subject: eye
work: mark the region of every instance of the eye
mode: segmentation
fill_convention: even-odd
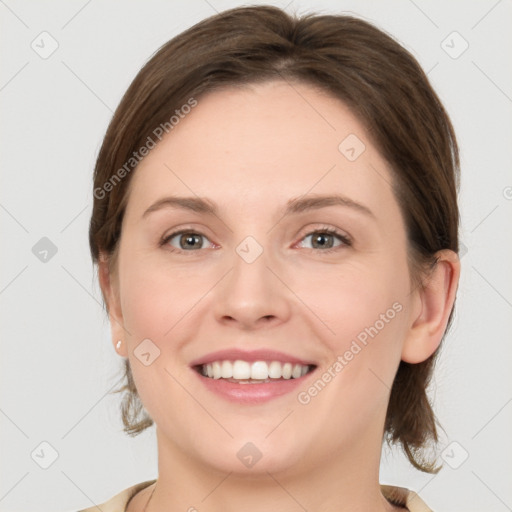
[[[319,249],[323,252],[331,252],[351,245],[351,241],[348,236],[333,228],[325,227],[307,234],[302,240],[306,240],[311,237],[311,247],[304,247],[310,249]],[[335,245],[336,239],[339,241],[338,245]]]
[[[183,230],[169,234],[161,240],[160,245],[170,245],[173,251],[175,250],[179,252],[184,251],[188,252],[205,248],[203,244],[205,240],[211,243],[207,237],[199,233],[188,230]]]
[[[324,253],[338,250],[353,244],[347,235],[333,228],[327,227],[323,227],[306,235],[300,240],[306,240],[311,237],[310,247],[302,247],[308,249],[317,249]],[[213,245],[205,235],[194,231],[186,229],[174,232],[164,237],[159,244],[162,246],[168,246],[172,252],[193,252],[198,250],[207,248],[208,242]]]

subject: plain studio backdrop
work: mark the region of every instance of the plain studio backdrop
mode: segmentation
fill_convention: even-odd
[[[154,427],[134,439],[123,434],[119,410],[120,396],[108,394],[120,377],[121,359],[115,354],[89,254],[88,225],[92,203],[92,171],[104,132],[118,101],[144,62],[167,40],[208,16],[243,3],[229,0],[157,1],[115,1],[83,0],[43,2],[0,1],[1,66],[0,70],[1,162],[0,216],[2,235],[0,287],[1,327],[1,407],[0,511],[66,512],[100,503],[130,485],[156,477],[157,467]],[[438,475],[416,472],[399,451],[383,449],[381,482],[415,489],[436,512],[500,512],[512,509],[512,379],[509,372],[512,365],[512,282],[510,269],[512,201],[512,58],[511,1],[318,1],[286,0],[272,3],[289,11],[356,14],[392,34],[419,60],[450,114],[460,143],[462,163],[461,208],[462,273],[453,326],[445,341],[430,391],[443,430],[439,453],[446,463]]]

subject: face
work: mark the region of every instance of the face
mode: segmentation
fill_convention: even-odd
[[[383,424],[391,386],[411,323],[413,308],[404,221],[391,187],[391,170],[372,144],[364,127],[343,103],[307,85],[272,82],[246,87],[214,92],[198,99],[198,104],[141,163],[133,176],[123,224],[116,270],[112,280],[118,303],[110,308],[117,321],[112,323],[114,341],[122,339],[142,402],[156,424],[160,446],[172,453],[186,453],[189,460],[225,471],[310,471],[335,454],[380,454]],[[169,200],[178,197],[191,199],[188,203]]]

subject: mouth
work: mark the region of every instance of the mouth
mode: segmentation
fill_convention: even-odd
[[[245,405],[249,406],[263,403],[286,395],[290,396],[299,386],[303,385],[318,366],[310,360],[300,359],[292,355],[270,349],[244,350],[237,348],[231,348],[214,352],[190,362],[190,366],[206,390],[223,399],[239,405]]]
[[[317,365],[271,360],[266,360],[248,361],[239,359],[234,361],[228,360],[218,360],[193,366],[194,370],[204,377],[210,379],[219,380],[221,379],[228,382],[240,384],[262,384],[297,379],[305,376],[313,371]]]

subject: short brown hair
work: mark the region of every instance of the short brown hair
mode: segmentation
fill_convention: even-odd
[[[131,175],[126,164],[154,133],[156,127],[164,125],[174,111],[204,93],[230,86],[256,83],[277,79],[314,85],[344,102],[369,131],[372,141],[393,170],[393,187],[404,218],[408,235],[411,277],[421,285],[421,275],[436,264],[435,253],[443,248],[458,252],[458,231],[459,215],[457,201],[459,162],[457,142],[450,119],[420,66],[411,54],[389,35],[367,22],[352,16],[309,14],[298,18],[270,5],[230,9],[200,22],[166,43],[142,68],[123,97],[110,123],[97,159],[94,175],[94,202],[89,235],[91,254],[97,264],[101,251],[114,261],[121,230]],[[440,470],[424,457],[424,450],[431,442],[438,443],[436,419],[426,393],[438,351],[418,365],[401,361],[391,390],[384,431],[388,443],[400,443],[411,463],[420,470],[432,473]],[[139,399],[127,359],[125,365],[125,384],[119,391],[126,391],[122,405],[123,422],[127,433],[136,435],[152,424]],[[105,183],[111,183],[106,194]]]

